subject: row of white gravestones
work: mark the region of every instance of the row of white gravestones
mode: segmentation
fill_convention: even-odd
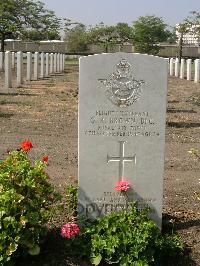
[[[38,52],[35,52],[34,55],[30,52],[27,52],[26,57],[27,72],[26,79],[27,81],[36,80],[40,78],[43,79],[44,77],[48,77],[50,74],[63,72],[64,71],[65,63],[65,55],[63,54],[58,53],[54,54],[44,53],[39,54]],[[3,53],[0,53],[0,71],[4,66],[5,74],[5,88],[11,88],[12,86],[12,68],[15,67],[15,54],[10,52],[11,51],[7,51],[6,53],[5,51],[5,64],[3,67]],[[23,53],[20,51],[16,53],[17,55],[17,87],[21,86],[23,82]],[[40,74],[39,71],[39,65],[40,67]],[[34,69],[32,70],[32,65]],[[32,74],[33,71],[33,76]]]
[[[170,76],[181,77],[179,78],[184,79],[185,77],[185,69],[186,71],[186,78],[187,80],[191,80],[192,78],[192,59],[187,59],[185,62],[185,59],[181,59],[181,62],[177,57],[176,59],[172,58],[170,59],[169,60],[169,72]],[[195,61],[194,59],[194,78],[193,78],[195,83],[199,83],[200,79],[200,59],[196,59]],[[186,66],[185,64],[186,62]]]

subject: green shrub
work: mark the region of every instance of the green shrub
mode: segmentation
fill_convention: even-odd
[[[77,203],[77,187],[73,186],[74,185],[69,185],[68,187],[67,185],[66,192],[66,203],[68,215],[71,217],[74,217],[76,215]]]
[[[11,152],[6,159],[0,162],[0,265],[4,265],[15,256],[22,252],[26,254],[37,255],[40,251],[39,245],[42,237],[46,232],[45,224],[51,219],[55,211],[56,210],[51,206],[60,200],[60,195],[54,191],[53,187],[48,182],[48,175],[44,172],[45,162],[49,157],[45,157],[44,162],[40,161],[37,161],[33,164],[29,161],[27,153],[31,147],[24,146],[24,150]]]
[[[85,257],[90,260],[93,265],[98,265],[101,263],[116,264],[122,266],[127,266],[131,265],[135,266],[156,265],[166,258],[176,255],[183,250],[183,247],[179,237],[176,235],[166,236],[162,235],[156,224],[148,218],[148,211],[147,209],[139,211],[137,208],[137,204],[133,204],[132,210],[118,213],[113,213],[107,216],[98,219],[91,223],[90,226],[81,226],[81,233],[76,237],[66,241],[67,248],[71,250],[72,254],[81,257]]]

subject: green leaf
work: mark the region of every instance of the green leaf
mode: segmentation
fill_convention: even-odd
[[[33,247],[29,249],[28,253],[33,256],[39,255],[40,253],[40,247],[38,245],[34,245]]]
[[[0,219],[7,213],[4,211],[0,211]]]
[[[95,265],[99,265],[102,259],[102,258],[101,254],[99,254],[96,256],[91,258],[91,263]]]
[[[18,246],[18,244],[17,243],[14,243],[10,244],[6,252],[7,255],[9,256],[13,254],[16,250]]]

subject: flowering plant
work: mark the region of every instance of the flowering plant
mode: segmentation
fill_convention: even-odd
[[[30,151],[33,147],[32,143],[30,141],[26,140],[27,141],[23,141],[21,144],[21,150],[25,152],[26,152]]]
[[[69,238],[69,239],[78,235],[80,231],[80,229],[78,225],[74,223],[67,223],[66,225],[65,223],[61,229],[61,236],[64,238]]]
[[[55,213],[56,208],[52,208],[52,204],[55,204],[61,197],[48,182],[49,176],[45,173],[44,169],[46,165],[42,160],[32,163],[28,157],[28,152],[34,147],[30,141],[25,141],[21,143],[21,148],[16,151],[10,152],[6,158],[0,162],[0,244],[0,265],[5,265],[14,255],[19,254],[19,250],[26,252],[32,255],[36,255],[41,251],[39,246],[42,236],[45,234],[46,230],[44,225],[52,218]]]
[[[118,181],[115,186],[115,190],[118,191],[122,191],[120,192],[127,191],[129,188],[130,190],[130,183],[128,181],[120,180],[122,181]]]
[[[157,226],[148,216],[150,210],[147,209],[139,210],[137,203],[133,203],[131,209],[118,212],[114,212],[110,214],[92,221],[86,220],[84,224],[80,224],[81,230],[77,237],[65,240],[66,247],[66,251],[77,257],[79,256],[84,259],[88,258],[93,265],[128,265],[164,265],[164,262],[168,262],[170,257],[174,257],[181,253],[183,249],[183,245],[179,237],[175,234],[169,235],[162,234]]]
[[[44,163],[48,164],[48,160],[49,160],[48,156],[44,156],[42,159],[43,163]]]

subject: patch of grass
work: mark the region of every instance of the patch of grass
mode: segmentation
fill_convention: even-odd
[[[46,84],[46,87],[54,87],[56,85],[53,83],[50,83]]]
[[[58,97],[58,99],[62,101],[66,101],[67,100],[67,96],[69,95],[65,94],[67,93],[61,92],[61,94],[56,94],[56,97]]]
[[[77,59],[68,59],[66,60],[65,61],[65,65],[78,65],[79,64],[79,60]]]
[[[0,100],[0,105],[8,105],[12,104],[20,106],[30,106],[33,104],[30,102],[20,102],[14,101]]]
[[[77,98],[77,96],[78,92],[75,90],[71,90],[66,92],[62,91],[61,92],[60,94],[56,94],[56,96],[57,96],[59,100],[64,101],[71,100]]]
[[[65,75],[61,80],[60,78],[60,82],[73,82],[72,78],[69,76]]]
[[[78,76],[76,73],[66,73],[65,75],[61,80],[62,82],[71,83],[74,85],[75,84],[76,85],[77,84]]]
[[[52,78],[50,79],[49,79],[47,84],[46,85],[47,87],[51,87],[55,86],[55,80],[56,79]]]

